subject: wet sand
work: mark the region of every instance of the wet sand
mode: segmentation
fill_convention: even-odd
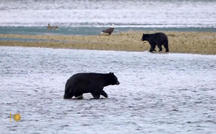
[[[9,39],[9,40],[0,40],[0,46],[15,46],[38,47],[61,48],[82,49],[105,50],[129,51],[149,51],[150,45],[146,42],[142,42],[141,39],[143,31],[130,31],[131,32],[116,33],[110,36],[104,35],[91,35],[87,36],[75,35],[29,35],[7,34],[0,34],[0,38]],[[171,53],[187,53],[208,54],[216,54],[216,33],[212,32],[163,32],[168,35],[169,43],[169,48]],[[144,31],[146,33],[153,33],[155,32],[149,31]],[[11,39],[17,39],[15,40],[10,40]]]
[[[0,82],[1,80],[0,89],[0,105],[1,115],[0,128],[1,134],[65,134],[69,133],[74,134],[169,134],[215,134],[216,130],[216,81],[215,77],[216,73],[216,55],[178,54],[173,53],[165,54],[152,54],[148,52],[125,52],[85,50],[35,48],[19,47],[0,47]],[[65,83],[69,77],[78,72],[102,72],[100,73],[114,72],[120,82],[120,85],[107,86],[103,89],[110,96],[106,99],[101,99],[97,100],[93,99],[91,94],[84,94],[84,100],[63,100]],[[20,122],[10,121],[10,112],[13,115],[18,113],[22,116]]]

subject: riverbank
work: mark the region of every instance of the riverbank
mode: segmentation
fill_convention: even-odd
[[[148,51],[150,47],[148,43],[145,43],[140,40],[142,36],[143,31],[129,31],[131,32],[116,33],[110,36],[102,35],[88,35],[84,36],[78,35],[32,35],[10,34],[0,34],[0,46],[16,46],[37,47],[63,48],[79,49],[83,49],[106,50],[129,51]],[[208,54],[216,54],[216,32],[163,32],[167,34],[169,41],[169,47],[171,53],[187,53]],[[152,32],[145,32],[146,33],[154,33]]]

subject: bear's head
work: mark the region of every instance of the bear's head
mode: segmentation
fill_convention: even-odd
[[[149,37],[149,34],[143,34],[142,39],[141,37],[141,41],[147,41]]]
[[[109,84],[114,85],[119,85],[120,83],[117,78],[114,74],[114,73],[111,72],[108,74],[109,78],[108,76],[109,82]]]

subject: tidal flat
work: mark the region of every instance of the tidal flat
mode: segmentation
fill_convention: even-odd
[[[26,133],[30,134],[43,133],[51,134],[54,133],[71,133],[78,134],[83,133],[88,134],[97,133],[112,134],[110,133],[121,134],[139,134],[143,133],[154,134],[158,134],[162,133],[169,134],[183,134],[187,133],[192,134],[214,134],[216,131],[216,112],[215,114],[216,106],[216,55],[184,54],[169,53],[167,54],[154,54],[147,52],[133,52],[111,51],[62,49],[27,47],[0,47],[0,93],[0,105],[1,115],[0,130],[2,134],[21,134]],[[91,94],[84,94],[84,100],[63,100],[65,83],[70,76],[80,72],[97,72],[101,73],[114,72],[121,84],[117,86],[109,86],[104,88],[110,98],[105,99],[93,100]],[[21,120],[17,122],[10,118],[10,113],[13,115],[17,113],[21,114]]]
[[[141,41],[142,33],[155,33],[152,31],[130,31],[128,32],[121,32],[110,35],[112,36],[102,35],[45,35],[34,35],[12,34],[0,34],[0,46],[16,46],[37,47],[60,48],[80,49],[101,50],[105,50],[128,51],[149,51],[150,45],[146,42]],[[169,43],[169,48],[171,53],[186,53],[207,54],[216,54],[216,32],[163,32],[168,35]]]

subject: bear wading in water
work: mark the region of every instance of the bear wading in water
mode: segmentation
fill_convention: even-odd
[[[101,95],[107,98],[108,97],[107,93],[103,90],[104,87],[110,85],[118,85],[120,84],[117,78],[114,74],[115,73],[108,73],[104,74],[100,73],[77,73],[69,78],[66,83],[65,88],[64,100],[65,99],[70,99],[74,96],[80,99],[84,98],[83,97],[82,95],[85,93],[91,93],[94,98],[95,99],[99,99]]]
[[[159,51],[162,51],[162,44],[166,50],[166,52],[169,52],[168,43],[168,37],[163,33],[155,33],[153,34],[143,34],[142,39],[140,40],[144,41],[148,41],[151,46],[150,50],[148,51],[152,52],[157,50],[155,50],[156,44],[159,49]]]

